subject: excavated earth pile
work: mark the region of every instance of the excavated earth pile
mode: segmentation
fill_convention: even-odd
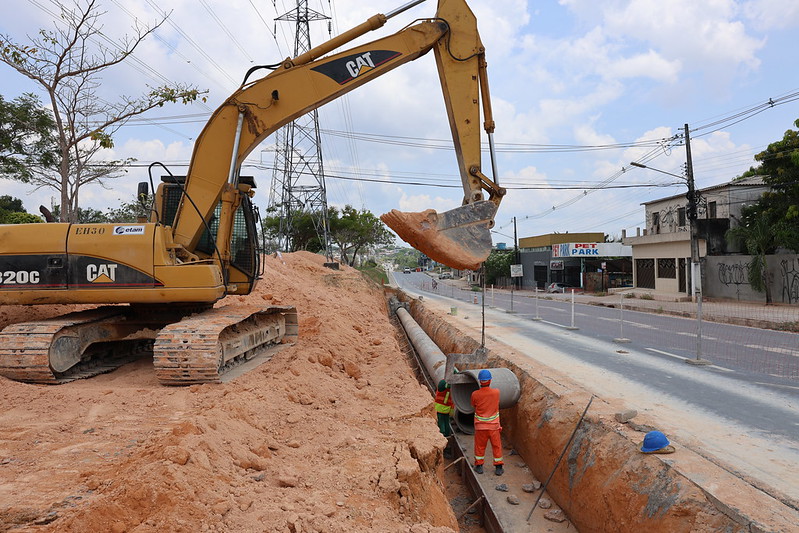
[[[219,531],[332,532],[373,531],[447,532],[458,527],[439,478],[445,440],[438,433],[429,392],[416,381],[400,350],[381,291],[350,267],[336,272],[323,267],[324,257],[302,252],[266,259],[266,277],[251,296],[226,298],[219,305],[260,304],[296,306],[299,316],[299,339],[253,370],[225,384],[170,388],[157,384],[151,360],[146,358],[109,374],[57,386],[28,385],[0,378],[0,531],[51,531],[176,532]],[[72,309],[0,307],[0,327],[32,318],[57,314]]]

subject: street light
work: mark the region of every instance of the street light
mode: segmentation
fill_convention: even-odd
[[[681,176],[673,173],[650,167],[646,165],[640,163],[634,162],[630,162],[630,165],[636,167],[640,168],[647,169],[658,172],[675,177],[684,181],[687,181],[687,178],[685,176]]]

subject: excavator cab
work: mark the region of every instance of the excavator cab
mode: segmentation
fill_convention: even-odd
[[[240,176],[238,183],[239,202],[233,217],[231,239],[225,246],[219,246],[220,239],[225,238],[219,234],[222,208],[222,201],[218,202],[210,218],[194,251],[202,259],[218,259],[221,251],[230,250],[227,271],[227,285],[238,288],[231,293],[247,294],[240,287],[251,287],[263,273],[257,235],[258,212],[250,197],[250,191],[256,187],[254,176]],[[151,213],[151,221],[160,223],[166,226],[172,226],[182,197],[185,193],[185,176],[166,175],[161,177],[162,182],[157,189]],[[142,188],[140,183],[139,193],[141,198]]]

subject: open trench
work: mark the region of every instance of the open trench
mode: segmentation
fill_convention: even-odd
[[[489,348],[487,364],[463,366],[470,368],[507,368],[517,376],[521,391],[518,404],[501,412],[506,473],[501,479],[488,473],[481,476],[473,474],[469,466],[473,458],[471,435],[457,434],[456,458],[445,461],[445,468],[459,471],[464,482],[470,489],[485,531],[567,531],[593,532],[658,531],[679,532],[702,531],[746,532],[761,531],[795,531],[796,525],[780,513],[763,493],[709,462],[686,451],[680,465],[667,456],[641,454],[637,451],[644,433],[652,428],[639,424],[626,424],[617,420],[618,408],[601,398],[596,398],[565,376],[543,372],[540,366],[512,350],[493,345]],[[480,347],[480,343],[458,329],[445,318],[427,309],[420,299],[409,298],[403,291],[388,290],[406,305],[413,319],[445,354],[470,354]],[[545,499],[551,500],[551,508],[532,507],[541,490],[529,494],[520,490],[522,484],[538,486],[547,479]],[[519,505],[508,504],[510,493],[519,496]],[[509,486],[508,494],[497,489],[501,482]],[[702,476],[692,475],[692,470],[701,470]],[[592,406],[580,421],[588,403]]]

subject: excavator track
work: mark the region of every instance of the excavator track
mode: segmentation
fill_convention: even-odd
[[[289,342],[297,337],[298,329],[296,309],[288,306],[262,307],[225,307],[198,311],[197,307],[175,307],[171,309],[122,306],[105,306],[38,321],[13,324],[0,331],[0,375],[21,382],[56,385],[109,372],[140,357],[152,354],[157,376],[163,384],[172,385],[219,382],[222,374],[231,368],[260,354],[266,346]]]
[[[141,324],[132,319],[130,307],[114,306],[82,311],[39,321],[13,324],[0,331],[0,375],[18,381],[43,384],[60,384],[109,372],[150,352],[157,329],[152,329],[153,324]],[[106,341],[114,337],[125,338],[124,342],[111,343]]]
[[[156,376],[163,385],[180,385],[221,382],[221,375],[229,369],[258,355],[269,345],[292,342],[298,336],[298,326],[296,308],[288,306],[276,306],[265,308],[254,308],[228,306],[207,310],[165,327],[160,332],[153,346]]]

